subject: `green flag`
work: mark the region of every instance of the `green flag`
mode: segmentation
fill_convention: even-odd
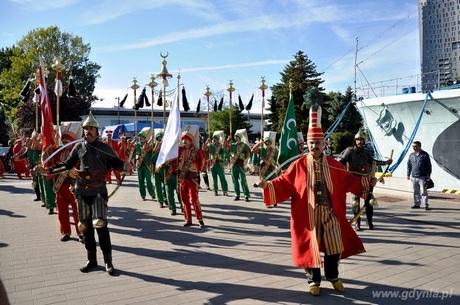
[[[298,144],[298,137],[296,120],[293,97],[291,93],[285,117],[282,128],[281,134],[279,151],[278,160],[278,164],[283,164],[283,162],[292,158],[292,160],[286,163],[281,169],[286,169],[299,153]]]

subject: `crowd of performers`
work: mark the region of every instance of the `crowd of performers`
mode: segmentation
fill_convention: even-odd
[[[207,190],[212,191],[215,196],[229,196],[229,185],[225,171],[231,174],[235,200],[251,201],[246,174],[259,175],[260,183],[253,186],[263,188],[264,200],[268,208],[291,198],[291,230],[293,258],[297,266],[305,269],[309,282],[309,292],[313,295],[319,295],[321,257],[319,251],[324,252],[325,279],[330,280],[336,290],[343,291],[343,285],[338,276],[338,262],[342,258],[363,252],[364,248],[345,215],[346,207],[345,198],[346,192],[355,193],[353,211],[358,220],[355,229],[361,229],[359,217],[363,209],[359,205],[359,197],[364,199],[369,228],[373,230],[372,215],[372,190],[375,180],[370,174],[375,164],[390,164],[392,160],[376,161],[369,152],[364,149],[365,135],[360,132],[355,136],[355,143],[336,159],[328,153],[328,143],[325,139],[317,119],[311,119],[306,145],[299,136],[299,159],[291,164],[287,170],[276,173],[278,150],[275,144],[276,133],[266,132],[263,139],[250,146],[245,130],[239,130],[232,136],[225,138],[223,131],[215,131],[211,138],[203,140],[197,131],[189,128],[182,132],[178,158],[168,161],[157,169],[156,165],[164,135],[162,130],[143,129],[132,140],[122,135],[118,141],[113,140],[111,131],[100,134],[100,126],[91,114],[82,122],[83,140],[73,145],[65,146],[79,137],[70,131],[56,132],[56,143],[64,144],[65,150],[56,145],[41,151],[40,134],[35,132],[24,140],[18,138],[13,149],[15,169],[19,178],[31,176],[36,196],[35,201],[42,201],[49,214],[53,214],[56,207],[60,226],[61,241],[68,241],[71,235],[70,212],[71,208],[76,234],[87,250],[87,261],[80,271],[87,272],[97,267],[96,242],[93,230],[97,231],[107,273],[112,275],[114,271],[111,253],[112,249],[107,222],[108,203],[109,195],[105,184],[112,183],[112,171],[117,185],[121,185],[125,175],[137,173],[139,195],[142,200],[155,200],[161,208],[168,207],[172,216],[177,215],[177,206],[183,214],[185,227],[193,225],[192,213],[201,227],[205,226],[199,195],[200,181],[204,180]],[[316,111],[311,110],[310,116],[318,115]],[[212,186],[209,182],[208,171],[212,177]]]

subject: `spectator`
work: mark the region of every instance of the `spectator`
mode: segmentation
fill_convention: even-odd
[[[412,181],[414,193],[414,203],[412,208],[420,208],[422,201],[426,209],[424,210],[429,210],[428,195],[425,181],[430,178],[432,170],[431,162],[428,153],[422,150],[420,141],[413,141],[412,147],[414,151],[410,155],[408,159],[407,168],[407,179]],[[420,189],[422,189],[422,193],[420,196]]]

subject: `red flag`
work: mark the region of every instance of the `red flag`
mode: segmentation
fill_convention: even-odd
[[[40,98],[41,113],[42,123],[41,127],[42,141],[42,149],[44,149],[51,145],[54,145],[53,128],[53,118],[52,111],[48,96],[45,78],[43,73],[44,69],[44,65],[43,61],[41,57],[39,57],[39,76]]]

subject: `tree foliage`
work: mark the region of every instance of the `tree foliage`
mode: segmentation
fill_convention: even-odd
[[[227,136],[230,134],[230,107],[225,107],[222,111],[214,112],[210,112],[210,124],[211,136],[214,131],[223,130]],[[232,134],[238,129],[248,129],[248,135],[249,137],[250,124],[247,115],[239,111],[238,106],[233,106],[231,110],[232,112]]]
[[[55,74],[51,66],[56,58],[60,58],[65,67],[62,73],[62,78],[64,93],[60,100],[60,121],[79,120],[81,115],[88,113],[91,104],[96,98],[93,93],[100,66],[89,60],[90,45],[84,43],[81,37],[62,32],[55,26],[44,28],[36,28],[23,37],[7,54],[11,66],[0,71],[0,105],[5,111],[8,118],[18,126],[35,126],[35,107],[30,107],[33,99],[33,90],[36,84],[35,80],[39,55],[43,56],[46,68],[49,73],[47,77],[47,88],[54,115],[54,124],[56,121],[56,95],[54,94]],[[18,95],[28,79],[34,79],[32,89],[24,100]],[[70,77],[72,77],[77,91],[76,96],[66,96],[68,90]],[[4,60],[0,58],[0,65]]]
[[[296,115],[296,119],[298,126],[298,130],[305,132],[308,127],[308,111],[304,111],[304,96],[307,91],[313,88],[317,88],[320,92],[324,90],[320,85],[324,82],[321,78],[322,73],[316,72],[316,65],[302,51],[298,51],[294,56],[294,60],[290,61],[281,73],[281,82],[272,86],[271,88],[273,98],[268,102],[271,107],[276,106],[276,111],[271,113],[270,118],[271,124],[270,128],[274,131],[280,132],[289,100],[289,84],[291,81],[292,87],[292,93],[294,101]],[[276,102],[274,106],[273,97]]]

